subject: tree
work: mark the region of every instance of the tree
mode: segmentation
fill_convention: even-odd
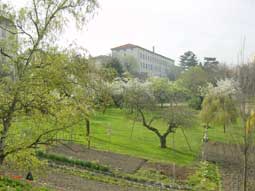
[[[192,51],[188,51],[186,52],[182,55],[180,57],[180,66],[185,70],[190,69],[188,68],[196,66],[198,65],[198,61],[196,56]]]
[[[169,94],[170,93],[169,89],[170,85],[168,81],[168,79],[162,78],[153,78],[149,81],[151,81],[151,85],[150,87],[155,98],[157,102],[158,103],[162,106],[160,107],[163,108],[163,104],[168,102]]]
[[[167,71],[166,70],[167,76],[167,77],[170,81],[174,81],[177,80],[181,73],[182,68],[178,66],[174,65],[170,65]]]
[[[134,57],[130,55],[125,55],[127,56],[123,56],[120,58],[122,65],[123,63],[124,70],[128,72],[133,75],[136,75],[139,70],[139,65],[135,57]]]
[[[125,99],[125,106],[135,111],[140,116],[143,126],[147,128],[148,130],[153,132],[159,138],[160,142],[160,148],[166,148],[167,146],[166,142],[167,138],[170,133],[175,133],[175,130],[178,128],[186,127],[191,125],[194,119],[194,112],[186,106],[181,106],[176,103],[177,98],[174,100],[174,94],[172,94],[172,103],[169,107],[161,109],[157,106],[156,98],[154,96],[149,87],[150,83],[148,82],[144,83],[140,83],[140,82],[136,80],[131,80],[133,81],[128,82],[124,95]],[[166,130],[162,133],[153,123],[158,120],[162,120],[166,125]]]
[[[87,20],[87,16],[92,13],[97,5],[95,1],[85,0],[62,0],[54,1],[32,0],[30,6],[21,9],[16,13],[11,7],[0,3],[0,11],[3,16],[11,20],[16,30],[6,32],[18,35],[18,50],[12,54],[2,48],[0,54],[7,59],[10,69],[16,74],[12,80],[9,76],[0,78],[0,117],[1,121],[0,144],[0,164],[3,163],[6,157],[24,150],[34,149],[41,145],[47,145],[59,140],[57,136],[59,131],[64,131],[78,123],[79,119],[76,117],[79,112],[77,105],[71,98],[75,88],[75,77],[70,75],[73,68],[69,68],[70,59],[66,56],[53,48],[54,43],[67,22],[74,19],[78,26],[82,26]]]
[[[232,79],[228,79],[224,80],[220,80],[217,82],[217,86],[215,87],[211,84],[209,84],[208,91],[203,101],[202,105],[202,109],[200,113],[202,120],[206,125],[206,129],[207,127],[208,129],[209,123],[213,123],[218,124],[223,126],[224,134],[226,131],[226,126],[235,123],[238,117],[237,107],[235,97],[234,97],[236,93],[238,90],[238,86],[236,82]]]
[[[117,58],[111,58],[107,60],[105,64],[104,64],[106,68],[113,68],[116,72],[118,77],[121,77],[123,75],[124,71],[124,70],[123,66]]]
[[[238,97],[239,113],[241,119],[243,130],[243,142],[238,144],[240,144],[240,148],[243,155],[243,164],[242,168],[243,172],[243,191],[247,191],[248,187],[247,183],[248,181],[248,177],[249,153],[252,152],[251,147],[255,146],[254,145],[254,111],[253,113],[255,104],[254,105],[255,91],[254,79],[255,73],[255,64],[253,63],[246,63],[248,64],[243,64],[239,66],[237,66],[236,71],[236,78],[239,82],[240,90]]]
[[[189,90],[190,95],[195,96],[200,96],[201,94],[201,88],[206,87],[208,82],[208,76],[206,72],[199,66],[195,66],[197,67],[192,67],[188,70],[182,73],[179,78],[178,80],[180,84],[188,90]]]
[[[192,67],[188,70],[187,70],[182,73],[177,81],[177,83],[178,83],[188,91],[189,97],[188,99],[189,103],[190,106],[195,109],[201,109],[201,105],[203,100],[203,96],[201,93],[201,89],[202,89],[207,86],[208,80],[208,76],[206,72],[199,66],[195,66],[197,67]]]
[[[213,84],[216,85],[216,82],[221,79],[224,79],[225,77],[224,71],[222,65],[220,66],[219,60],[218,62],[217,59],[213,57],[204,57],[204,61],[202,66],[203,68],[206,72],[208,76],[208,80]]]

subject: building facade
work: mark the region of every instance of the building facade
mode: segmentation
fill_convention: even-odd
[[[147,73],[149,77],[150,76],[156,76],[163,77],[167,76],[167,72],[171,69],[169,68],[174,65],[174,60],[159,54],[155,52],[153,47],[153,51],[146,49],[136,45],[131,44],[127,44],[125,45],[119,46],[111,49],[112,51],[112,57],[117,58],[122,62],[123,59],[128,56],[133,58],[137,61],[138,65],[138,72],[141,73]]]

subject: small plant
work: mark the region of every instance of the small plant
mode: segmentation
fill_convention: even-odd
[[[70,165],[76,165],[84,168],[96,170],[106,172],[110,172],[110,169],[108,167],[100,165],[99,164],[88,161],[81,160],[69,158],[64,156],[60,155],[45,153],[41,151],[38,151],[37,154],[39,158],[42,158],[50,160],[56,162],[61,162]]]
[[[3,191],[50,191],[46,188],[39,188],[33,187],[29,184],[20,180],[14,179],[9,178],[4,176],[0,176],[0,190]],[[14,176],[13,178],[15,178]]]
[[[220,183],[221,181],[219,172],[217,166],[213,164],[211,164],[205,161],[206,162],[201,162],[199,168],[194,175],[189,176],[188,181],[189,185],[193,187],[193,190],[213,191],[218,191],[220,187]]]

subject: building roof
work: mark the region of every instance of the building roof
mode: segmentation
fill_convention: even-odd
[[[127,49],[138,48],[143,49],[143,50],[159,56],[163,58],[167,59],[171,61],[175,61],[172,59],[167,57],[152,51],[144,48],[137,45],[132,44],[128,43],[130,44],[127,44],[119,46],[112,48],[111,47],[112,52],[114,50],[123,50]]]

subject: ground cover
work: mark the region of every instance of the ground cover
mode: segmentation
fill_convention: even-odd
[[[202,143],[202,139],[204,132],[201,122],[199,122],[194,126],[185,128],[185,133],[192,149],[191,152],[186,142],[185,138],[181,129],[177,129],[176,133],[168,136],[167,143],[168,148],[162,150],[159,146],[159,140],[157,136],[141,125],[141,122],[134,122],[132,118],[123,110],[113,108],[107,110],[105,113],[97,112],[91,120],[91,146],[97,149],[139,157],[154,161],[176,163],[180,165],[190,165],[198,158]],[[228,133],[228,128],[226,134],[223,133],[223,128],[219,126],[212,126],[208,131],[209,139],[217,141],[228,142],[232,140],[232,137]],[[82,144],[87,144],[87,140],[85,136],[85,126],[81,124],[79,127],[74,128],[73,133],[71,138]],[[155,125],[160,129],[164,130],[165,126],[160,122]],[[237,126],[235,132],[239,131]]]

